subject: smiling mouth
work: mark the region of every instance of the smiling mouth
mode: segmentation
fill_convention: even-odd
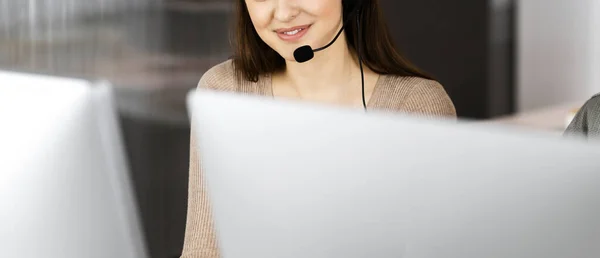
[[[307,28],[298,28],[300,29],[296,29],[292,31],[281,32],[284,34],[287,35],[295,35],[302,31],[306,29]]]
[[[281,29],[275,31],[279,37],[283,40],[288,41],[294,41],[300,39],[306,32],[311,26],[312,25],[305,25],[303,26],[299,26],[291,28]]]

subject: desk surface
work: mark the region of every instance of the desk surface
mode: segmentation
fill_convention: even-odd
[[[520,113],[513,115],[497,118],[485,121],[486,123],[510,125],[525,127],[531,129],[556,132],[558,134],[562,134],[566,128],[568,124],[570,113],[583,105],[584,101],[578,101],[558,105],[533,111]]]

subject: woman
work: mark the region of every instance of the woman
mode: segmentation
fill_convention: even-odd
[[[234,58],[210,69],[200,80],[199,87],[216,90],[293,99],[361,108],[410,113],[430,117],[456,118],[456,113],[452,102],[441,85],[414,67],[395,50],[377,0],[363,1],[360,9],[355,8],[359,1],[337,0],[236,0],[237,33]],[[192,136],[187,224],[183,254],[185,258],[218,257],[219,253],[215,239],[210,208],[208,204],[200,166]],[[314,58],[306,63],[298,63],[294,57],[294,50],[307,44],[314,48],[325,46],[333,40],[347,18],[351,18],[344,28],[344,33],[329,48],[315,53]],[[357,44],[361,46],[362,63],[358,63]],[[364,66],[364,97],[362,87],[361,64]],[[358,19],[352,18],[351,14],[356,14]],[[358,22],[360,24],[360,42]]]

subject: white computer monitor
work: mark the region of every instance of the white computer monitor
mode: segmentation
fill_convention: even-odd
[[[147,256],[129,175],[111,87],[109,83],[92,83],[85,80],[0,71],[0,257],[46,258],[89,258],[124,257],[143,258]]]
[[[337,257],[354,258],[375,257],[436,258],[525,258],[600,257],[600,145],[514,129],[444,120],[435,120],[381,112],[356,110],[205,90],[190,93],[189,103],[195,137],[210,200],[221,254],[227,258],[250,257],[309,257],[314,258]]]

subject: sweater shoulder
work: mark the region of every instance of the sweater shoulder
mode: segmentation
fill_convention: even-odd
[[[445,116],[456,117],[456,112],[454,104],[443,86],[438,81],[412,76],[406,76],[386,75],[379,86],[383,96],[386,100],[381,102],[393,106],[395,110],[430,116]]]
[[[228,60],[214,66],[204,73],[200,80],[198,84],[198,88],[209,89],[223,91],[235,91],[237,88],[237,83],[235,71],[234,66],[232,60]]]

